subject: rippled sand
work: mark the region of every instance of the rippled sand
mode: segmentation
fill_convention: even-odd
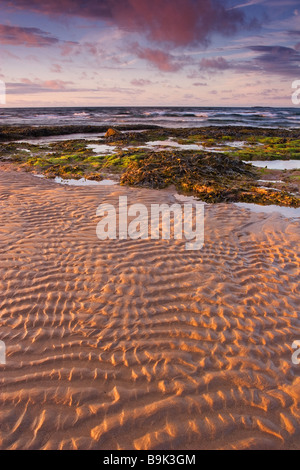
[[[300,338],[299,299],[300,221],[289,220],[277,215],[251,213],[235,206],[217,205],[206,209],[205,245],[202,251],[186,252],[183,241],[99,241],[96,237],[96,208],[101,202],[117,203],[119,195],[128,195],[129,203],[176,202],[172,193],[120,187],[67,187],[1,166],[0,171],[0,340],[7,342],[7,366],[0,366],[0,449],[215,449],[226,448],[243,449],[300,448],[300,367],[292,364],[292,342]]]

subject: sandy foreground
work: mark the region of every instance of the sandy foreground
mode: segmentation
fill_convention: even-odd
[[[300,220],[287,219],[278,214],[253,213],[232,205],[220,204],[206,208],[205,245],[201,251],[186,252],[184,241],[147,240],[99,241],[96,235],[98,205],[104,202],[117,205],[119,195],[127,195],[129,204],[175,203],[174,191],[160,191],[113,186],[81,187],[63,186],[2,165],[0,172],[0,338],[7,345],[7,366],[0,366],[0,449],[244,449],[300,448],[300,365],[292,364],[293,342],[300,339],[299,297],[300,261]]]

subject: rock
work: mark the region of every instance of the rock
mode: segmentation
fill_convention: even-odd
[[[110,128],[109,128],[106,133],[105,136],[106,138],[111,137],[120,136],[121,134],[121,132],[117,130]]]

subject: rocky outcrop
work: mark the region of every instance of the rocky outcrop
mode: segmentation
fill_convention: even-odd
[[[105,136],[106,138],[115,137],[120,137],[121,133],[121,132],[115,129],[111,128],[109,128],[106,133]]]

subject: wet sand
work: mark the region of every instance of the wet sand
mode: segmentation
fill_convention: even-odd
[[[74,187],[61,185],[0,165],[0,339],[7,345],[7,366],[0,366],[0,449],[7,449],[260,449],[300,449],[300,366],[292,363],[292,343],[300,338],[299,299],[300,250],[299,246],[300,220],[287,219],[278,214],[254,213],[233,205],[220,204],[206,208],[205,245],[201,251],[186,252],[185,241],[146,240],[101,241],[96,238],[96,209],[103,201],[117,206],[119,195],[127,195],[129,204],[140,202],[145,204],[177,202],[172,192],[113,186]]]

